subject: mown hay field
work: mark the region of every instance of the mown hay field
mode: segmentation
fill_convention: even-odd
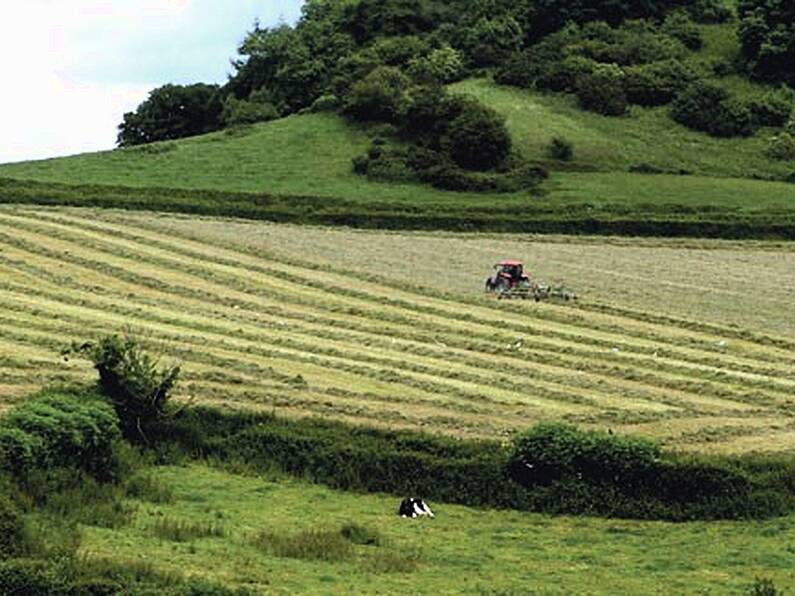
[[[484,245],[469,258],[468,238],[369,234],[366,244],[351,252],[339,232],[257,224],[95,211],[7,207],[0,212],[0,401],[7,406],[41,384],[90,380],[94,375],[85,361],[64,361],[58,352],[72,340],[80,341],[128,328],[185,365],[179,397],[237,408],[252,408],[296,416],[319,415],[360,423],[422,429],[461,436],[504,437],[537,421],[553,419],[653,436],[674,448],[727,452],[795,449],[795,341],[787,331],[786,296],[792,293],[792,254],[787,247],[727,245],[699,249],[725,256],[720,250],[738,251],[748,270],[774,255],[785,262],[762,269],[762,287],[784,287],[781,294],[762,292],[760,311],[770,313],[772,325],[757,325],[728,308],[728,324],[715,316],[678,317],[677,311],[655,308],[651,269],[657,249],[666,263],[684,247],[639,244],[638,258],[614,263],[615,274],[642,286],[637,295],[599,294],[613,285],[610,278],[600,286],[598,271],[588,271],[588,259],[570,268],[566,281],[584,295],[575,305],[497,301],[481,295],[482,265],[523,239],[480,238]],[[705,258],[690,265],[703,290],[726,273]],[[588,257],[632,245],[629,241],[603,246],[586,240],[568,247]],[[714,291],[715,312],[738,299],[732,292]],[[455,264],[436,280],[431,271],[439,260]],[[567,243],[552,239],[547,250]],[[536,237],[533,247],[546,244]]]

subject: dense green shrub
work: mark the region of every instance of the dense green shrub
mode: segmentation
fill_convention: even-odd
[[[749,106],[755,125],[759,126],[780,127],[784,127],[789,121],[793,106],[792,94],[788,92],[780,92],[769,92],[764,95],[755,98],[750,101]]]
[[[790,161],[795,160],[795,136],[788,132],[783,132],[771,137],[765,150],[765,153],[770,159],[782,161]]]
[[[27,596],[49,596],[69,593],[69,583],[62,575],[62,570],[59,565],[48,561],[32,559],[14,559],[0,562],[0,594],[23,594]]]
[[[469,170],[482,171],[496,168],[504,163],[511,151],[512,142],[503,117],[492,109],[476,102],[467,101],[460,113],[451,121],[442,141],[442,146],[455,163],[461,167]]]
[[[731,97],[725,89],[711,83],[700,81],[691,85],[680,94],[673,103],[671,114],[674,120],[692,129],[702,131],[717,137],[748,136],[753,132],[753,122],[751,112],[747,105]]]
[[[677,60],[667,60],[644,65],[629,67],[625,70],[626,75],[624,84],[628,101],[631,103],[646,106],[654,106],[668,104],[693,81],[697,78],[696,73],[688,66]]]
[[[561,161],[571,161],[574,156],[574,150],[573,143],[562,137],[554,137],[550,142],[548,149],[548,155],[553,159]]]
[[[625,75],[622,69],[614,65],[599,65],[592,74],[580,76],[576,82],[576,94],[580,104],[584,109],[608,116],[620,116],[626,113],[628,105],[627,95],[624,89],[624,83]]]
[[[536,88],[558,92],[563,91],[576,91],[578,82],[590,76],[600,67],[599,63],[587,58],[579,56],[569,56],[562,60],[550,63],[540,70],[535,80]]]
[[[335,94],[326,94],[317,98],[310,107],[310,109],[313,113],[328,112],[332,112],[338,110],[341,106],[341,101]]]
[[[416,81],[423,84],[448,84],[460,80],[465,72],[463,59],[460,52],[448,45],[431,51],[427,56],[415,58],[409,62],[407,73]]]
[[[521,49],[523,42],[524,33],[519,23],[511,16],[493,16],[481,18],[463,31],[458,40],[458,46],[462,48],[470,65],[477,67],[492,66],[498,64],[507,56]]]
[[[396,123],[402,119],[409,107],[409,98],[408,91],[410,82],[407,76],[395,67],[382,66],[375,69],[371,72],[361,81],[354,84],[345,98],[342,112],[356,121],[372,121]]]
[[[91,392],[73,393],[52,390],[30,398],[7,413],[0,423],[0,436],[5,438],[3,464],[6,470],[18,475],[29,472],[34,467],[46,468],[64,466],[76,466],[98,478],[107,479],[116,476],[118,463],[115,451],[115,444],[120,438],[118,419],[112,407]]]
[[[630,477],[637,478],[655,467],[661,455],[659,446],[645,438],[612,435],[604,432],[582,431],[573,426],[556,423],[546,423],[538,425],[515,437],[511,455],[514,460],[518,459],[531,466],[537,483],[547,484],[554,480],[571,478],[615,482],[628,482]]]
[[[680,41],[686,47],[691,50],[699,50],[703,45],[703,41],[699,27],[692,21],[688,13],[683,11],[677,11],[667,16],[661,28],[662,32]]]
[[[278,118],[279,114],[276,108],[271,104],[237,99],[233,96],[228,96],[224,103],[221,119],[225,126],[234,126],[269,121]]]
[[[696,0],[686,5],[686,10],[693,20],[699,23],[713,24],[725,22],[733,18],[734,14],[731,8],[722,0]]]
[[[96,342],[89,342],[82,344],[73,344],[70,351],[86,356],[93,364],[99,375],[99,388],[113,403],[121,425],[122,431],[127,438],[136,439],[145,438],[144,425],[167,414],[171,392],[178,380],[181,367],[174,365],[158,369],[158,359],[144,351],[136,339],[129,335],[124,337],[114,335],[102,337]]]

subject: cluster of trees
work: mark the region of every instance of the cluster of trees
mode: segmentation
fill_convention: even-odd
[[[795,88],[795,8],[795,0],[740,0],[738,6],[739,26],[738,31],[741,44],[741,55],[750,73],[762,80],[773,82],[784,82]]]
[[[785,95],[765,97],[755,102],[742,102],[703,82],[715,74],[689,58],[703,46],[698,23],[722,22],[734,16],[721,0],[648,0],[641,2],[596,0],[307,0],[296,26],[256,27],[246,35],[226,85],[167,85],[155,90],[136,111],[126,114],[119,130],[119,145],[126,146],[199,134],[230,126],[265,121],[303,110],[343,109],[350,119],[390,123],[419,147],[428,148],[456,167],[476,171],[504,167],[508,154],[500,144],[494,158],[482,162],[453,149],[454,137],[464,129],[452,124],[454,111],[437,110],[436,114],[447,118],[431,128],[438,133],[433,141],[411,135],[413,124],[405,121],[417,96],[428,98],[425,90],[454,82],[481,68],[494,69],[498,83],[576,94],[582,108],[613,116],[623,115],[631,104],[650,106],[673,104],[672,117],[687,126],[720,136],[748,134],[760,125],[783,126],[789,113],[783,116]],[[756,78],[795,85],[795,0],[741,0],[737,13],[742,63]],[[503,135],[494,115],[470,105],[463,110],[488,120],[495,135],[483,148]],[[399,166],[390,168],[403,174],[424,169]],[[693,115],[697,105],[704,107],[701,114]],[[713,68],[736,68],[723,64]]]

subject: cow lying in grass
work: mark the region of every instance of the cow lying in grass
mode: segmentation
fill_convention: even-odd
[[[427,516],[432,518],[435,517],[433,513],[425,502],[419,498],[406,498],[401,502],[398,514],[402,517],[407,518],[414,518],[420,516]]]

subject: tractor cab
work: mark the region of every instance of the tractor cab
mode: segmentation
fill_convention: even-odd
[[[494,265],[495,273],[487,279],[485,285],[486,291],[492,292],[495,291],[501,294],[506,294],[515,290],[522,292],[530,289],[532,285],[530,279],[524,270],[523,263],[517,260],[503,260]]]
[[[497,271],[497,276],[507,278],[514,284],[523,278],[528,278],[524,273],[522,261],[512,260],[503,260],[496,264],[495,268]]]

